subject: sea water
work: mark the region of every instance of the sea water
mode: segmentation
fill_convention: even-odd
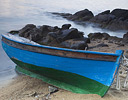
[[[84,9],[88,9],[92,11],[94,14],[95,15],[103,11],[107,10],[111,10],[111,11],[116,8],[120,8],[127,9],[128,7],[128,0],[0,0],[0,35],[3,33],[5,33],[11,30],[16,30],[20,29],[27,24],[34,24],[38,26],[43,25],[59,26],[60,28],[62,25],[63,24],[68,23],[72,24],[72,27],[77,28],[85,33],[85,36],[92,32],[106,32],[110,34],[111,35],[121,37],[123,36],[124,32],[118,32],[120,31],[115,32],[107,31],[109,30],[104,30],[99,28],[95,28],[89,25],[85,27],[86,26],[78,25],[76,24],[63,18],[51,14],[50,12],[73,13],[72,14],[76,12]],[[8,57],[3,50],[1,44],[0,45],[0,86],[4,85],[9,80],[16,76],[15,70],[15,65]],[[0,38],[1,39],[1,35]]]

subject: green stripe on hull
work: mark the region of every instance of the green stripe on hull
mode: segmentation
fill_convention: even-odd
[[[24,63],[18,60],[12,58],[12,59],[18,66],[17,65],[16,70],[32,77],[34,77],[42,80],[48,83],[63,89],[68,90],[75,93],[86,94],[97,94],[101,96],[104,96],[107,91],[109,88],[109,87],[102,84],[94,80],[81,76],[80,75],[68,72],[57,70],[51,68],[41,67],[30,64]]]

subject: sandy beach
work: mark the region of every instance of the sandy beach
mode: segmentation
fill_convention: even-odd
[[[125,88],[123,88],[123,84],[126,76],[126,72],[125,74],[120,74],[121,82],[121,88],[120,90],[116,90],[115,86],[116,80],[117,79],[115,79],[113,84],[105,96],[102,99],[99,95],[93,94],[78,94],[74,93],[61,89],[59,89],[59,91],[52,94],[51,94],[49,99],[46,98],[46,95],[49,93],[48,89],[48,85],[49,87],[50,85],[38,79],[32,78],[28,76],[22,75],[16,76],[18,77],[13,78],[13,81],[7,85],[1,88],[0,89],[0,100],[128,100],[128,94],[127,96],[128,90],[128,86]],[[113,52],[118,49],[124,50],[125,52],[126,57],[128,55],[127,50],[128,46],[121,46],[111,43],[110,43],[106,40],[99,40],[98,42],[94,41],[92,41],[89,45],[89,47],[92,47],[98,44],[103,43],[110,45],[107,47],[98,47],[90,49],[92,51],[112,52]]]

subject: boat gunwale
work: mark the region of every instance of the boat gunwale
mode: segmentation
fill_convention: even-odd
[[[36,47],[38,47],[50,49],[61,50],[73,52],[77,52],[84,53],[93,54],[102,55],[115,56],[120,56],[120,54],[116,53],[100,52],[95,51],[91,51],[81,50],[69,49],[65,48],[55,47],[43,45],[36,45],[28,43],[24,43],[19,41],[17,41],[13,39],[9,38],[4,35],[1,36],[5,38],[8,40],[18,43],[25,45]]]

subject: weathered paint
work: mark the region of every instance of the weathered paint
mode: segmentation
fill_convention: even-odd
[[[48,83],[58,87],[64,89],[68,90],[74,93],[87,94],[97,94],[101,96],[104,96],[106,92],[109,88],[109,87],[102,84],[94,80],[92,80],[88,78],[72,73],[62,71],[49,68],[35,66],[30,64],[24,63],[15,59],[12,58],[12,59],[18,66],[17,65],[16,70],[20,72],[30,76],[33,77],[40,79]]]
[[[11,40],[7,41],[3,41],[2,44],[4,49],[8,56],[12,59],[16,59],[24,64],[29,64],[33,66],[34,66],[36,70],[36,66],[40,67],[41,68],[49,68],[73,74],[86,78],[91,79],[89,80],[94,81],[101,84],[106,87],[112,86],[111,85],[115,76],[114,72],[118,69],[120,63],[119,62],[122,51],[116,52],[116,54],[110,53],[105,53],[93,52],[78,50],[78,51],[66,49],[58,48],[56,49],[52,47],[40,46],[35,46],[34,44],[33,48],[35,50],[40,50],[36,48],[40,48],[41,51],[42,50],[41,54],[40,52],[32,52],[34,51],[23,49],[27,46],[31,46],[33,45],[31,45],[23,43],[20,44],[25,45],[21,47],[23,48],[17,48],[13,45],[20,42],[12,41],[14,42],[10,42]],[[42,48],[46,48],[51,50],[52,49],[53,51],[56,50],[68,52],[72,52],[77,54],[82,53],[84,56],[84,52],[86,54],[91,54],[95,55],[99,56],[99,55],[104,57],[105,55],[105,59],[89,59],[85,56],[84,59],[80,59],[71,55],[69,55],[74,57],[72,57],[64,56],[60,55],[57,56],[53,54],[51,55],[46,53],[42,53],[45,51],[41,49]],[[102,94],[99,94],[101,90],[97,90],[97,94],[101,95],[101,96],[106,92],[108,88],[107,89],[103,89]],[[113,57],[111,60],[108,60],[109,57]],[[30,70],[34,69],[33,68],[32,66],[32,69],[30,67],[29,70]],[[86,82],[81,83],[84,84],[86,84]],[[90,90],[86,90],[84,91],[88,91]],[[92,58],[92,55],[91,56],[90,58]],[[20,67],[23,66],[22,64]],[[93,86],[95,83],[92,85]],[[116,57],[116,61],[115,59]],[[51,75],[50,73],[49,75]],[[85,87],[87,87],[86,85]],[[93,91],[92,93],[94,93]],[[114,61],[113,59],[114,58]],[[26,66],[27,68],[27,65]],[[59,78],[59,75],[58,76]]]
[[[5,38],[2,38],[2,40],[5,44],[6,43],[11,46],[17,48],[29,51],[40,53],[52,55],[66,57],[74,58],[83,59],[101,60],[108,61],[116,61],[117,57],[117,55],[112,55],[111,53],[107,55],[102,53],[101,54],[97,54],[97,52],[93,53],[95,52],[81,52],[65,49],[64,50],[62,49],[58,50],[60,49],[55,49],[48,47],[42,47],[44,46],[40,47],[41,46],[26,45],[23,43],[21,43],[9,40]]]

